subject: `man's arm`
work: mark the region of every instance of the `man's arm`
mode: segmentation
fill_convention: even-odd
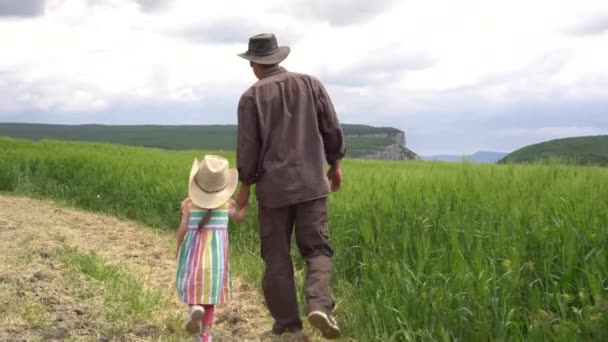
[[[337,191],[340,187],[343,179],[340,159],[344,158],[346,151],[344,140],[343,132],[332,102],[326,90],[322,84],[318,81],[317,108],[319,128],[323,140],[326,159],[330,167],[328,173],[328,177],[331,182],[331,191]]]
[[[238,207],[246,207],[248,204],[249,199],[250,195],[250,184],[245,183],[241,181],[239,194],[238,194],[236,199],[236,203]]]
[[[256,108],[253,97],[246,93],[240,98],[238,109],[237,149],[237,169],[239,173],[239,179],[241,182],[241,189],[237,199],[237,203],[239,207],[245,207],[248,202],[250,189],[250,185],[256,183],[258,175],[258,170],[261,141],[258,128]]]

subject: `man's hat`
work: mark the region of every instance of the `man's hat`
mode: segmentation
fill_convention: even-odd
[[[290,52],[290,48],[286,46],[278,46],[277,40],[274,34],[260,34],[250,38],[248,49],[244,54],[243,52],[237,55],[254,63],[268,65],[277,64],[286,59]]]

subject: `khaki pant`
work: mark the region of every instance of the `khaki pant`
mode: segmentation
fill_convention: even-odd
[[[318,310],[327,313],[331,313],[334,303],[329,293],[329,283],[333,252],[328,242],[327,197],[279,208],[268,208],[260,204],[259,209],[261,253],[266,266],[262,285],[267,307],[275,320],[275,328],[281,328],[294,331],[302,328],[294,284],[293,265],[290,254],[291,236],[294,229],[298,249],[307,266],[305,281],[306,313]]]

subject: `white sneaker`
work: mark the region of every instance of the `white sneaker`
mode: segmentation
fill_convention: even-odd
[[[313,311],[308,315],[308,319],[311,324],[321,332],[322,336],[326,339],[335,339],[340,337],[341,333],[340,329],[336,321],[332,315],[328,315],[320,311]]]
[[[190,315],[189,320],[186,325],[186,330],[189,334],[193,335],[197,335],[201,333],[201,326],[205,311],[204,307],[197,305],[193,305],[190,309]]]

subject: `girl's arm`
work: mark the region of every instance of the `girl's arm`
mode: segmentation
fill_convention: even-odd
[[[177,236],[176,257],[176,259],[179,253],[179,250],[183,242],[188,226],[189,215],[190,207],[190,199],[185,199],[181,204],[182,218],[178,230]]]
[[[236,201],[232,200],[232,198],[229,202],[229,218],[235,222],[236,223],[242,223],[246,218],[248,205],[244,206],[246,207],[239,208],[236,202]]]

